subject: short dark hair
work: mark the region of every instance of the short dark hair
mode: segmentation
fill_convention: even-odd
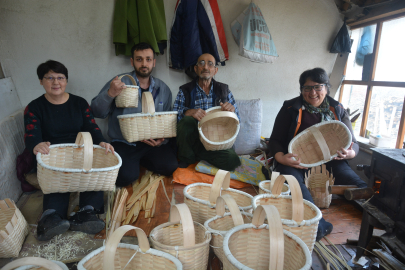
[[[325,70],[321,68],[315,68],[313,69],[307,70],[303,72],[300,76],[299,81],[300,85],[300,89],[302,92],[302,88],[307,80],[308,79],[321,84],[325,84],[327,88],[327,92],[329,96],[330,90],[329,92],[330,85],[331,87],[329,77]]]
[[[131,49],[131,55],[132,59],[134,56],[134,52],[137,51],[149,49],[151,49],[153,53],[153,57],[155,57],[155,51],[151,45],[145,42],[140,42],[142,43],[135,44]]]
[[[39,79],[42,80],[45,74],[51,71],[55,72],[56,73],[64,74],[67,80],[68,78],[68,71],[66,67],[61,63],[57,61],[51,60],[49,60],[44,63],[40,64],[37,68],[37,74]]]

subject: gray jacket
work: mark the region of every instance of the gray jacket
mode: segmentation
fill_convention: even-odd
[[[123,138],[118,121],[117,116],[126,114],[141,113],[142,111],[142,100],[141,89],[139,89],[138,104],[138,108],[117,108],[115,104],[115,100],[107,94],[111,82],[114,78],[107,82],[96,97],[92,99],[91,106],[94,116],[98,118],[103,118],[109,117],[108,122],[108,134],[112,141],[120,141],[128,144],[135,145],[135,143],[130,143]],[[149,90],[154,97],[155,107],[155,112],[171,111],[172,97],[171,91],[165,83],[158,79],[151,76],[151,82]],[[121,79],[126,85],[132,85],[131,80],[126,76]],[[128,74],[135,78],[135,80],[139,86],[139,82],[134,71],[118,75]]]

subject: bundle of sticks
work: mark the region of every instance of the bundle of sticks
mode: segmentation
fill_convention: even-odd
[[[126,188],[117,189],[114,193],[110,192],[108,200],[108,207],[106,219],[107,229],[106,235],[108,239],[111,234],[120,226],[134,223],[137,219],[141,210],[145,210],[145,218],[149,218],[150,223],[150,218],[154,217],[156,202],[156,192],[162,179],[165,177],[157,175],[150,171],[146,171],[140,180],[135,181],[132,187],[133,193],[128,199],[128,192]]]

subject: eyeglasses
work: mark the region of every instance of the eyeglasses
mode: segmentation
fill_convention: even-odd
[[[199,67],[204,67],[206,64],[205,60],[202,60],[196,63],[198,64],[195,64]],[[211,68],[215,67],[215,63],[211,62],[213,61],[208,61],[208,63],[207,63],[209,68]]]
[[[49,76],[51,77],[42,77],[45,79],[50,82],[52,82],[56,79],[57,81],[62,82],[66,81],[66,77],[55,77]]]
[[[302,90],[307,93],[308,92],[312,91],[313,88],[316,91],[321,91],[325,85],[326,84],[317,84],[319,85],[309,86],[304,86],[303,85]]]

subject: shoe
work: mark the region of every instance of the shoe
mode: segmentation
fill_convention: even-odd
[[[105,228],[105,224],[104,221],[98,218],[94,210],[95,209],[87,209],[85,210],[81,209],[72,216],[69,220],[70,226],[70,230],[73,231],[79,231],[90,234],[95,234],[101,231]]]
[[[37,232],[37,239],[40,241],[47,241],[51,239],[55,236],[61,234],[65,232],[69,229],[70,225],[68,220],[63,220],[56,212],[52,212],[51,214],[46,215],[42,217],[38,223]]]
[[[316,239],[316,241],[320,241],[322,238],[331,233],[333,229],[333,225],[331,223],[327,222],[322,218],[319,223],[318,228]]]

